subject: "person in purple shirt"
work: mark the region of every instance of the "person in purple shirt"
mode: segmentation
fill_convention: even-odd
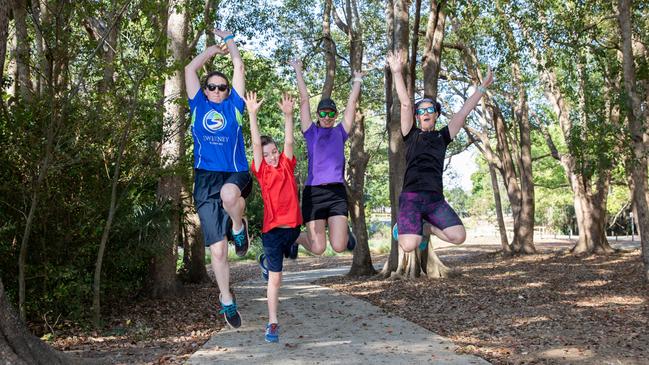
[[[344,144],[352,127],[355,116],[357,102],[360,94],[363,72],[353,71],[352,89],[341,122],[336,124],[338,112],[335,102],[328,98],[320,100],[317,109],[317,121],[312,123],[308,91],[303,77],[301,60],[293,60],[290,65],[295,69],[300,97],[300,111],[301,129],[306,141],[308,156],[308,174],[302,196],[302,215],[307,229],[308,241],[304,246],[314,254],[322,254],[326,248],[325,227],[329,227],[329,240],[334,251],[341,252],[346,249],[353,250],[356,242],[349,230],[347,218],[348,214],[347,197],[344,176],[345,165]]]

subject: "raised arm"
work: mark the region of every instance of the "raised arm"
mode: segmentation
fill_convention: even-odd
[[[223,46],[211,45],[213,46],[208,47],[200,54],[195,57],[190,63],[185,66],[185,80],[187,95],[189,99],[193,99],[196,94],[201,87],[200,80],[198,76],[199,69],[210,59],[217,54],[226,54],[227,52]]]
[[[263,160],[263,151],[261,143],[261,136],[259,130],[257,119],[257,114],[263,100],[258,101],[256,92],[248,92],[245,97],[246,106],[249,114],[251,139],[253,150],[253,160],[255,171],[259,171],[259,169]]]
[[[387,55],[387,60],[391,70],[393,80],[401,106],[400,118],[401,130],[403,136],[406,136],[410,131],[413,125],[414,120],[413,107],[412,102],[409,97],[402,72],[403,68],[403,59],[400,53],[395,54],[391,52]]]
[[[348,100],[344,115],[343,122],[343,127],[348,134],[351,130],[353,122],[355,118],[356,109],[357,103],[360,93],[362,83],[362,79],[364,75],[361,71],[354,71],[353,74],[352,89],[350,94]]]
[[[312,122],[310,111],[309,96],[307,87],[303,77],[302,64],[300,60],[295,59],[290,62],[290,65],[295,69],[297,81],[298,88],[300,95],[300,115],[301,129],[303,133],[311,126]]]
[[[214,32],[217,36],[221,37],[228,49],[233,63],[233,67],[232,86],[241,97],[245,94],[245,73],[244,64],[238,48],[234,41],[234,37],[231,32],[219,29],[215,29]]]
[[[465,102],[460,110],[452,116],[448,125],[450,137],[453,139],[464,125],[466,118],[471,111],[475,108],[479,101],[486,92],[486,89],[493,83],[493,74],[491,70],[489,70],[487,75],[480,86],[478,86],[473,94]]]
[[[287,159],[291,160],[293,157],[294,140],[293,129],[293,115],[294,101],[288,93],[285,93],[282,98],[282,100],[277,104],[282,111],[284,116],[285,125],[284,132],[284,147],[283,152],[287,158]]]

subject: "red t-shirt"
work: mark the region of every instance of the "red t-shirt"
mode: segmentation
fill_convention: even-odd
[[[277,167],[272,167],[262,160],[259,171],[256,171],[254,161],[251,165],[251,170],[258,180],[260,185],[264,207],[264,218],[262,232],[265,233],[279,226],[297,227],[302,224],[302,218],[298,200],[297,186],[294,175],[294,169],[296,165],[296,159],[294,155],[290,161],[282,151]]]

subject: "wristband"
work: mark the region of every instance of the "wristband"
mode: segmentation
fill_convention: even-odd
[[[478,86],[477,89],[479,91],[484,94],[486,93],[486,88],[482,86]]]
[[[353,78],[352,82],[356,82],[357,81],[361,83],[362,83],[362,78],[360,77],[356,77],[354,78]]]
[[[223,38],[223,42],[226,42],[231,39],[234,39],[234,35],[232,34],[230,34],[228,35]]]

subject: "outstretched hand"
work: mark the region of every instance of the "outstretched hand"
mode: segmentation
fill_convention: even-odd
[[[207,48],[206,50],[208,53],[210,57],[212,57],[218,54],[219,55],[225,55],[229,53],[229,52],[226,45],[224,44],[220,44],[222,45],[213,45]]]
[[[257,93],[253,91],[250,91],[246,93],[245,101],[248,112],[256,114],[260,107],[263,102],[263,99],[259,100],[258,102],[257,97]]]
[[[387,56],[387,61],[392,71],[393,72],[397,72],[402,71],[404,61],[402,56],[400,52],[395,53],[393,52],[389,52]]]
[[[488,72],[481,85],[482,87],[487,88],[493,83],[494,79],[493,71],[492,71],[491,67],[489,67]]]
[[[303,66],[302,61],[299,59],[293,59],[289,61],[289,64],[296,70],[301,70]]]
[[[281,100],[277,104],[284,114],[292,114],[294,106],[294,101],[292,97],[287,93],[284,93]]]
[[[219,36],[222,39],[229,35],[231,35],[233,34],[229,31],[216,28],[213,31],[215,35]]]

